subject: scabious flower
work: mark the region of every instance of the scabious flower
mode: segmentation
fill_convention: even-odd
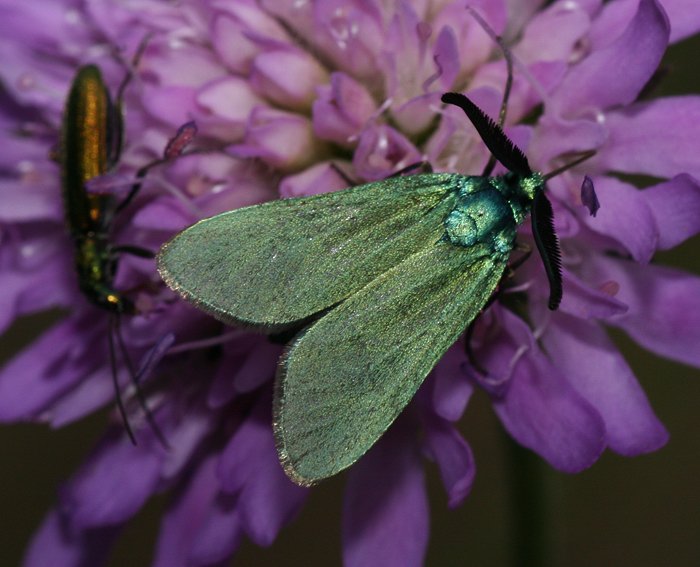
[[[266,200],[336,190],[347,185],[343,173],[359,182],[380,179],[423,158],[436,169],[478,174],[487,160],[486,150],[461,112],[440,108],[439,96],[450,89],[464,92],[495,117],[507,78],[502,52],[460,1],[377,2],[373,1],[275,2],[271,0],[159,1],[20,0],[3,3],[1,127],[3,131],[0,263],[0,330],[20,316],[57,306],[70,312],[0,371],[0,420],[41,421],[59,428],[113,402],[106,338],[108,316],[79,294],[62,208],[58,166],[48,157],[57,143],[65,94],[77,66],[88,61],[100,64],[108,84],[116,87],[124,75],[124,64],[146,35],[150,38],[125,95],[127,144],[117,172],[127,177],[159,155],[179,125],[194,119],[199,127],[198,149],[150,172],[140,196],[118,216],[112,240],[154,250],[177,231],[208,215]],[[606,325],[621,328],[643,347],[669,358],[700,367],[700,278],[649,263],[656,250],[671,248],[700,231],[700,163],[696,143],[700,96],[639,99],[668,45],[700,29],[700,8],[680,0],[585,0],[556,2],[487,0],[469,2],[510,46],[517,62],[505,132],[525,151],[533,168],[550,172],[572,154],[593,149],[596,157],[548,183],[563,253],[565,295],[559,312],[546,310],[547,284],[539,262],[527,261],[476,324],[470,344],[483,373],[469,363],[462,344],[450,349],[409,407],[377,445],[348,472],[343,521],[344,562],[349,565],[420,565],[428,538],[428,504],[424,486],[422,454],[437,462],[450,506],[460,505],[468,495],[476,469],[469,446],[454,427],[476,386],[485,390],[509,435],[560,470],[574,473],[592,465],[606,448],[629,457],[658,449],[668,439],[631,370],[605,333]],[[151,427],[136,423],[138,446],[132,446],[116,420],[61,492],[28,548],[27,565],[98,565],[123,527],[155,493],[168,493],[153,565],[215,565],[232,555],[243,537],[267,546],[302,507],[308,491],[289,482],[278,463],[271,428],[271,384],[281,347],[261,336],[227,328],[183,303],[160,283],[152,260],[122,256],[116,286],[133,294],[139,311],[121,322],[127,352],[136,361],[172,332],[177,340],[143,388],[171,450],[160,446]],[[582,205],[579,189],[584,172],[592,178],[601,206],[594,219]],[[639,191],[619,174],[641,174],[658,180]]]

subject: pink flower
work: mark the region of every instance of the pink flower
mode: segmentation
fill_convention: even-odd
[[[209,215],[271,199],[336,190],[347,185],[339,169],[360,182],[379,179],[424,158],[436,169],[478,175],[489,156],[461,112],[440,108],[439,96],[448,89],[465,92],[492,117],[497,114],[507,75],[501,53],[461,1],[380,3],[373,0],[281,2],[247,0],[204,2],[35,0],[2,5],[0,128],[6,141],[0,160],[0,330],[19,317],[55,306],[70,314],[0,369],[0,419],[66,425],[114,401],[107,351],[107,315],[79,293],[62,207],[58,167],[48,156],[57,143],[66,92],[79,64],[97,63],[113,92],[125,74],[124,66],[145,36],[151,36],[126,93],[126,146],[116,173],[128,178],[159,155],[182,123],[197,121],[196,151],[150,171],[139,197],[118,216],[111,240],[156,251],[172,234]],[[632,372],[605,333],[605,326],[619,327],[644,348],[677,361],[700,367],[700,278],[649,263],[655,251],[673,247],[700,231],[700,166],[696,127],[700,113],[699,96],[639,100],[668,45],[700,30],[700,8],[680,0],[639,0],[526,3],[470,2],[510,46],[518,62],[505,131],[525,152],[533,168],[547,172],[562,164],[564,154],[595,149],[595,157],[549,183],[564,263],[564,297],[559,312],[547,311],[547,283],[540,263],[532,260],[519,268],[512,284],[522,290],[526,320],[509,308],[513,294],[505,293],[478,319],[472,342],[476,359],[488,374],[473,370],[460,344],[451,348],[391,430],[349,471],[343,515],[344,562],[348,565],[421,565],[428,540],[428,505],[423,476],[423,453],[436,461],[451,508],[464,502],[476,472],[471,449],[455,428],[475,387],[485,390],[509,435],[560,470],[574,473],[592,465],[606,448],[628,457],[660,449],[668,437]],[[123,527],[154,494],[168,493],[153,565],[208,565],[228,560],[244,537],[267,546],[302,507],[308,491],[289,482],[277,461],[271,429],[271,384],[282,347],[261,336],[227,328],[183,303],[158,280],[153,261],[123,255],[115,283],[119,290],[132,290],[139,314],[123,318],[122,332],[130,358],[138,361],[171,332],[177,341],[143,386],[156,419],[172,449],[166,452],[128,399],[140,445],[132,447],[116,419],[80,468],[63,487],[28,549],[25,565],[98,565]],[[583,206],[579,191],[584,173],[592,177],[601,207],[594,219]],[[660,181],[639,191],[616,174],[644,174]]]

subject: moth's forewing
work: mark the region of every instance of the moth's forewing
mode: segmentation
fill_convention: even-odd
[[[455,203],[456,184],[462,176],[451,174],[426,174],[385,180],[341,191],[311,197],[275,201],[232,211],[202,221],[180,233],[162,248],[158,258],[158,268],[165,282],[199,308],[228,323],[262,327],[269,331],[282,329],[336,304],[415,252],[435,243],[443,233],[442,222]]]
[[[442,241],[433,243],[383,274],[318,320],[292,344],[283,361],[275,387],[274,426],[279,455],[288,475],[299,484],[309,484],[337,473],[355,462],[376,442],[412,398],[426,376],[489,299],[503,272],[507,258],[495,254],[485,244],[464,248]]]

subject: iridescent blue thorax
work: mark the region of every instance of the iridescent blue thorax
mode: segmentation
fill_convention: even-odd
[[[446,239],[454,245],[468,247],[480,244],[488,246],[493,253],[507,255],[512,251],[518,225],[522,223],[530,209],[532,202],[537,191],[542,190],[543,181],[540,173],[534,173],[526,177],[510,172],[502,176],[492,177],[475,176],[463,177],[461,186],[458,190],[457,201],[452,211],[445,219]]]

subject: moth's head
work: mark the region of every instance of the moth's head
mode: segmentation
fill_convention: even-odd
[[[510,171],[501,176],[504,182],[502,191],[507,199],[517,201],[522,206],[528,208],[538,194],[545,190],[543,175],[538,172],[531,172],[523,174]]]
[[[531,172],[530,174],[520,177],[520,185],[519,187],[521,194],[531,201],[535,199],[536,195],[544,190],[544,177],[538,172]]]

